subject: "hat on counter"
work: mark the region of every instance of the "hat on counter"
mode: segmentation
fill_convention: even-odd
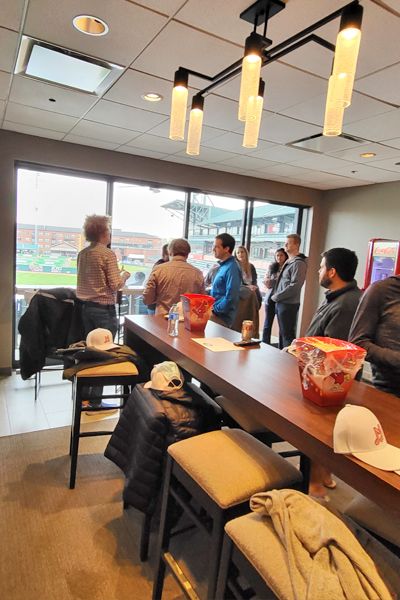
[[[165,361],[154,366],[151,372],[151,380],[144,385],[145,388],[150,388],[161,391],[169,391],[182,388],[184,379],[176,363],[169,361]]]
[[[113,342],[113,337],[112,332],[106,329],[98,328],[89,333],[86,339],[86,345],[89,347],[95,348],[99,350],[109,350],[120,347]]]
[[[333,433],[334,449],[335,453],[347,454],[351,454],[360,460],[370,465],[383,470],[390,471],[395,471],[400,469],[400,449],[387,443],[383,429],[377,417],[368,409],[362,406],[350,405],[346,405],[338,414],[336,420]]]

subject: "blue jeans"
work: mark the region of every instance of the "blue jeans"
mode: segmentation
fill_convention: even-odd
[[[289,304],[277,302],[275,308],[279,325],[279,349],[282,349],[290,345],[296,337],[296,329],[298,312],[300,304]]]
[[[94,306],[89,303],[84,303],[82,311],[82,317],[86,336],[93,330],[99,328],[108,329],[112,334],[113,338],[115,337],[117,330],[117,320],[115,306],[113,305],[104,306],[104,308],[99,306]],[[89,400],[89,406],[93,408],[99,408],[102,404],[100,396],[103,394],[103,386],[98,387],[87,387],[83,389],[83,397]]]

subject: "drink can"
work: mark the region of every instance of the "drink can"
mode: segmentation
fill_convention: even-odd
[[[242,339],[248,341],[252,339],[253,335],[253,329],[254,329],[253,325],[253,321],[247,320],[246,320],[242,322]]]

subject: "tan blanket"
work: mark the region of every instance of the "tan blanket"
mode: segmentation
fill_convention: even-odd
[[[289,570],[294,596],[297,600],[392,600],[392,596],[379,575],[374,563],[345,524],[328,510],[310,497],[293,490],[274,491],[256,494],[251,498],[250,506],[253,511],[269,516],[286,551]]]

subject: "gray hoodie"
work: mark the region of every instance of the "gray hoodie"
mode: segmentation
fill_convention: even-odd
[[[300,295],[301,289],[305,280],[307,268],[307,259],[304,254],[300,254],[286,261],[281,272],[276,286],[276,290],[271,299],[275,302],[280,302],[286,304],[300,304]]]

